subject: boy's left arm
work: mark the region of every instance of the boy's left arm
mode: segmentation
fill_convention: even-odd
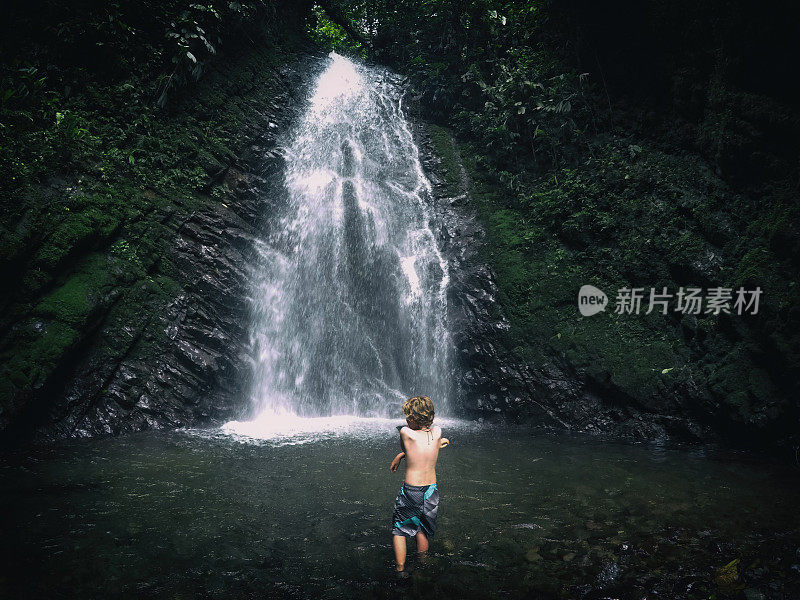
[[[397,471],[402,460],[405,456],[405,452],[400,452],[402,453],[397,454],[395,458],[393,460],[390,466],[390,470],[391,472],[395,472]]]

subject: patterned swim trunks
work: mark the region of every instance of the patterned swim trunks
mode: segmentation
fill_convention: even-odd
[[[434,536],[439,499],[438,489],[436,483],[425,486],[415,486],[409,485],[403,482],[395,503],[393,517],[393,526],[392,531],[393,535],[402,535],[412,537],[421,531],[428,537]]]

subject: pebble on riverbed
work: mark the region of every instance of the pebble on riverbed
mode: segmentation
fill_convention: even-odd
[[[526,553],[525,557],[527,561],[533,563],[542,560],[542,556],[539,553],[539,546],[537,546],[532,548]]]

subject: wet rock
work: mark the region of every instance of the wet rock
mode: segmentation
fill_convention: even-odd
[[[532,563],[537,562],[542,560],[542,556],[539,553],[539,547],[537,546],[527,551],[525,558],[528,562]]]

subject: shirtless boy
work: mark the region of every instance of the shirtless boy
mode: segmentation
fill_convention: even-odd
[[[417,396],[406,401],[402,408],[407,420],[407,426],[399,427],[403,451],[396,456],[389,467],[392,472],[396,472],[402,459],[406,458],[406,468],[404,480],[394,506],[392,534],[396,565],[396,570],[400,573],[404,573],[406,558],[406,537],[416,537],[418,555],[424,556],[429,547],[429,538],[434,535],[439,498],[435,468],[439,451],[450,443],[447,438],[443,438],[441,428],[433,424],[434,410],[432,401],[427,396]]]

